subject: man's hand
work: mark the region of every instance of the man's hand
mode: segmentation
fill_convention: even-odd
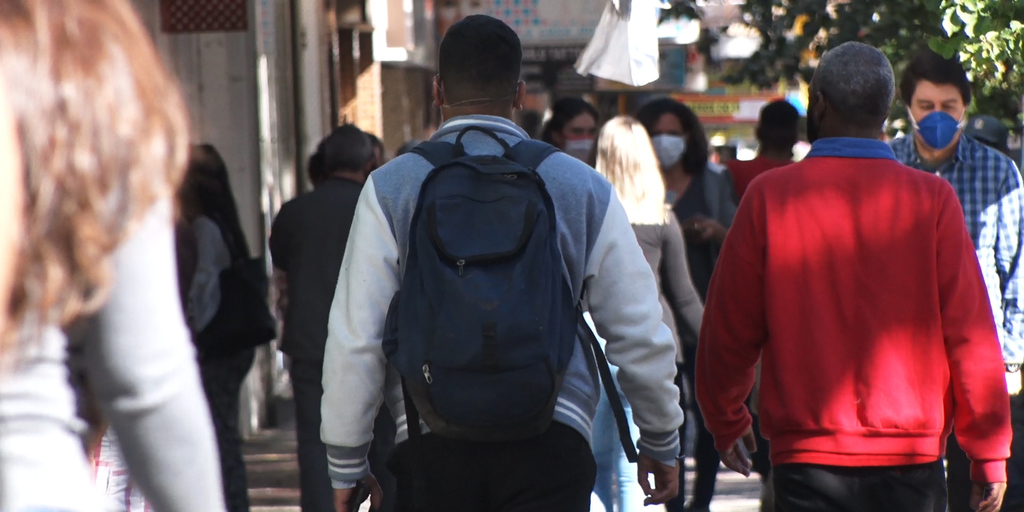
[[[748,428],[741,438],[735,442],[728,450],[719,452],[722,462],[726,467],[747,477],[750,477],[751,467],[751,463],[740,445],[740,440],[746,448],[747,452],[752,453],[756,452],[756,440],[752,428]]]
[[[676,466],[669,466],[644,455],[640,455],[637,463],[639,484],[647,496],[644,502],[644,506],[663,504],[677,496],[679,491],[679,472],[682,461],[677,461]],[[654,475],[654,487],[652,490],[649,478],[650,473]]]
[[[368,490],[371,506],[371,510],[376,510],[380,508],[383,497],[383,492],[379,484],[373,475],[369,475],[358,483],[356,487],[345,489],[334,489],[335,503],[335,508],[337,512],[356,512],[367,497],[358,495]]]
[[[979,483],[975,482],[973,484],[970,502],[970,507],[977,512],[997,512],[1000,510],[1006,489],[1006,483]]]

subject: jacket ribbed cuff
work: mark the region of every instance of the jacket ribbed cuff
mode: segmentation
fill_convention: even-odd
[[[639,453],[658,461],[670,467],[674,467],[679,456],[680,450],[680,440],[678,431],[674,431],[666,433],[652,433],[641,430],[640,438],[637,444]]]
[[[327,446],[328,473],[332,481],[332,486],[337,489],[353,488],[356,482],[360,481],[370,474],[369,464],[367,457],[370,447],[370,442],[358,447]]]

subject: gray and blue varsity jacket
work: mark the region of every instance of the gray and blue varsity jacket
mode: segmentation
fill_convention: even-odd
[[[586,302],[600,336],[606,340],[607,359],[619,368],[617,379],[632,408],[633,419],[642,432],[638,445],[641,453],[673,465],[679,450],[678,429],[683,421],[675,379],[675,346],[669,329],[664,325],[655,278],[642,253],[623,208],[608,182],[588,165],[559,152],[538,167],[555,206],[565,273],[577,297],[586,281]],[[385,399],[398,425],[397,443],[408,436],[399,376],[387,363],[382,348],[384,321],[391,299],[401,285],[410,224],[422,181],[433,167],[418,155],[406,154],[390,162],[370,175],[359,199],[330,314],[324,368],[321,436],[328,448],[329,471],[335,488],[347,488],[368,474],[367,458],[375,415]],[[557,401],[554,420],[578,430],[588,441],[601,388],[593,360],[581,343],[577,345]],[[488,116],[461,116],[445,122],[431,140],[453,141],[459,131],[470,125],[489,128],[512,146],[529,136],[508,119]],[[470,132],[462,139],[469,154],[501,154],[500,145],[483,133]]]

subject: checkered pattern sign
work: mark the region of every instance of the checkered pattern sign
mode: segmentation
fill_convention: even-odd
[[[169,33],[222,32],[247,30],[247,0],[160,0],[162,31]]]
[[[491,0],[487,14],[504,21],[516,30],[524,44],[586,42],[591,39],[608,0]]]

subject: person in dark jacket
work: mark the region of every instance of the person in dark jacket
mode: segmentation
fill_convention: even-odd
[[[302,512],[333,512],[333,491],[327,471],[327,452],[320,438],[323,359],[329,313],[357,202],[367,177],[377,163],[374,146],[369,136],[353,125],[347,124],[337,128],[322,141],[318,148],[320,178],[314,191],[296,198],[283,205],[273,224],[269,245],[274,265],[283,278],[287,295],[282,350],[291,360],[290,375],[294,394],[301,489]],[[377,429],[374,443],[393,443],[394,429],[391,425],[391,435]],[[385,508],[395,492],[388,492],[388,480],[381,478],[385,493]],[[382,468],[374,468],[379,478],[387,475]],[[388,452],[385,445],[379,452]],[[391,419],[385,412],[383,420]]]

